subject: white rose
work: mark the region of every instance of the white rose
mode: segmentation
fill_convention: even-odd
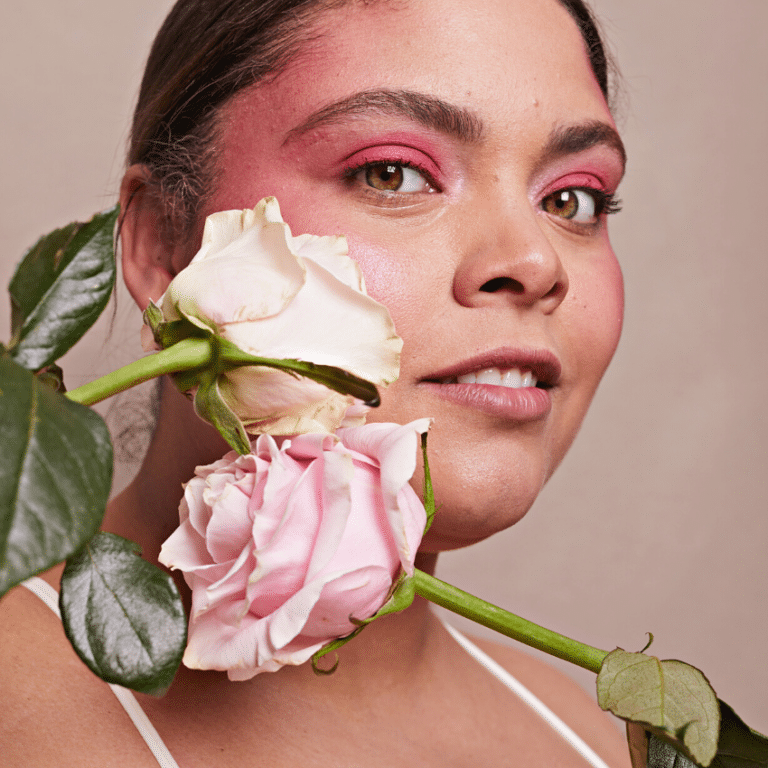
[[[260,201],[253,210],[219,212],[207,217],[201,248],[189,265],[173,279],[159,303],[165,322],[185,318],[201,328],[209,329],[251,355],[279,359],[294,359],[337,367],[379,386],[385,386],[398,378],[401,343],[387,309],[366,295],[362,273],[348,253],[344,236],[292,236],[288,225],[282,220],[277,200],[271,196]],[[221,375],[218,384],[223,399],[251,433],[287,434],[336,431],[354,400],[307,378],[299,378],[272,368],[244,366]]]

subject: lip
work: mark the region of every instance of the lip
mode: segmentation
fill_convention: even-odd
[[[561,366],[557,357],[549,351],[544,349],[519,349],[501,348],[469,358],[423,377],[422,382],[436,383],[465,374],[488,368],[510,369],[517,368],[526,371],[531,371],[536,377],[540,386],[551,388],[559,382],[561,374]]]
[[[434,372],[423,378],[419,383],[441,397],[458,405],[470,408],[501,419],[521,422],[536,421],[547,416],[553,406],[549,390],[558,384],[561,374],[561,366],[557,357],[546,349],[514,349],[504,348],[477,355]],[[486,368],[510,369],[515,368],[533,372],[539,384],[535,387],[511,388],[486,384],[462,384],[444,381],[467,373],[476,372]]]

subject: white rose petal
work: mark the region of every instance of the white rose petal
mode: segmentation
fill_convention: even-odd
[[[158,303],[166,322],[185,318],[199,327],[210,330],[251,355],[276,359],[294,359],[340,368],[381,387],[397,379],[402,342],[385,307],[366,295],[363,277],[358,265],[348,255],[344,236],[293,235],[281,216],[276,198],[264,198],[253,210],[220,212],[207,217],[201,248],[189,265],[175,277]],[[355,406],[355,401],[314,382],[268,368],[243,367],[219,376],[219,390],[229,406],[251,433],[290,434],[309,431],[334,432],[344,420],[347,409]],[[358,406],[353,419],[343,423],[360,423],[362,414]]]

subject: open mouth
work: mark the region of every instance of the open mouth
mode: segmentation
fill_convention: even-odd
[[[536,376],[532,371],[519,368],[503,368],[491,367],[473,372],[465,373],[457,376],[440,379],[437,383],[444,384],[484,384],[515,389],[534,387],[547,389],[552,386],[544,382],[539,382]]]

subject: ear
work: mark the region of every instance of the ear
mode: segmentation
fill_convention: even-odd
[[[167,242],[163,234],[163,217],[159,202],[148,186],[149,169],[142,165],[133,165],[126,171],[121,185],[120,202],[122,217],[120,231],[122,258],[123,278],[132,297],[143,311],[148,305],[150,300],[157,302],[176,273],[177,254],[175,248]]]

